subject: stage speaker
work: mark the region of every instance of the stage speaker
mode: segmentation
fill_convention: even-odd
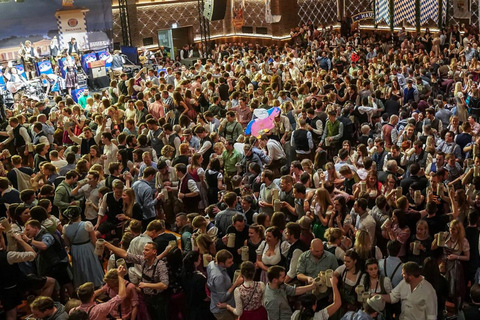
[[[204,9],[203,14],[208,20],[212,21],[223,20],[225,16],[227,3],[227,0],[205,0],[204,5]]]
[[[96,91],[100,89],[101,89],[109,87],[110,83],[109,77],[105,76],[97,78],[91,78],[90,76],[87,80],[88,87],[93,90]]]

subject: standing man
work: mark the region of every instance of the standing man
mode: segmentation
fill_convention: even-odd
[[[421,276],[421,269],[419,265],[414,262],[408,262],[403,265],[402,272],[403,280],[394,288],[390,294],[381,295],[382,299],[389,303],[394,303],[401,301],[402,310],[400,315],[400,319],[404,319],[433,320],[437,319],[437,295],[435,290],[431,284]]]
[[[309,159],[313,159],[312,154],[312,149],[314,149],[313,137],[311,132],[307,130],[306,123],[306,119],[299,119],[299,128],[293,131],[291,138],[291,143],[292,147],[295,147],[296,155],[298,160]]]
[[[158,193],[158,194],[155,198],[153,192],[151,185],[155,178],[156,172],[155,168],[151,167],[147,167],[143,172],[143,177],[132,185],[132,188],[135,193],[135,201],[141,206],[143,214],[142,225],[144,229],[148,226],[148,224],[156,218],[156,214],[155,207],[158,201],[162,198],[162,193]]]
[[[343,136],[344,128],[343,123],[336,118],[336,114],[335,110],[330,110],[328,113],[328,119],[325,125],[322,138],[320,144],[322,147],[327,149],[329,154],[332,158],[337,154],[338,150],[338,144]]]
[[[187,212],[197,212],[200,199],[200,192],[195,181],[191,175],[187,171],[185,164],[179,162],[175,167],[176,174],[179,180],[178,191],[178,199],[183,202],[184,206],[184,210]],[[170,186],[166,189],[169,190]]]
[[[217,304],[225,302],[231,306],[235,306],[233,291],[237,287],[243,283],[243,277],[239,276],[233,285],[227,271],[233,264],[233,255],[227,250],[220,250],[216,255],[216,259],[208,264],[207,269],[207,285],[211,293],[210,310],[217,320],[234,320],[237,318],[226,309],[220,309]]]
[[[127,263],[141,264],[142,270],[142,276],[141,281],[138,285],[145,300],[148,312],[153,319],[168,319],[167,309],[168,297],[166,291],[168,288],[169,283],[168,270],[161,256],[157,256],[157,246],[154,241],[147,243],[144,247],[142,255],[138,255],[132,254],[120,248],[114,246],[108,242],[105,242],[105,247],[112,251],[116,255],[121,258],[124,258]]]
[[[272,193],[275,188],[280,192],[279,188],[273,181],[274,178],[272,170],[265,169],[261,174],[261,179],[262,185],[260,186],[259,199],[258,205],[260,206],[259,213],[266,213],[271,217],[273,214],[273,204]]]
[[[269,268],[267,275],[268,279],[268,283],[266,287],[264,302],[268,315],[268,320],[288,320],[292,319],[292,311],[287,296],[298,296],[315,289],[316,286],[313,280],[307,285],[303,286],[293,286],[285,284],[286,274],[285,269],[280,266],[273,266]],[[329,306],[315,314],[314,319],[326,320],[336,312],[340,308],[341,304],[340,294],[337,285],[337,280],[332,277],[333,303]]]
[[[228,139],[225,145],[225,149],[222,154],[222,159],[224,163],[224,171],[225,183],[228,190],[232,190],[231,180],[233,176],[235,176],[239,170],[236,166],[236,164],[241,162],[242,156],[234,147],[234,141]]]

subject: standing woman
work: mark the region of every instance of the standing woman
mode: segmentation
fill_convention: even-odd
[[[465,230],[462,223],[458,220],[453,220],[450,222],[449,233],[445,242],[444,252],[445,258],[446,279],[449,283],[449,297],[454,302],[457,309],[461,307],[466,295],[465,274],[462,262],[468,262],[470,259],[470,246],[465,234]],[[438,249],[437,242],[438,234],[436,234],[432,245],[432,250]]]
[[[389,294],[392,290],[392,285],[391,280],[383,275],[379,271],[378,260],[371,258],[366,261],[365,266],[365,272],[362,277],[361,284],[365,285],[365,291],[374,294]]]
[[[189,109],[182,96],[180,92],[178,91],[174,91],[173,95],[173,99],[175,111],[175,123],[178,123],[180,116],[184,114],[186,115]]]
[[[75,59],[67,53],[65,62],[64,67],[65,72],[66,70],[65,79],[65,86],[68,91],[68,93],[71,97],[72,93],[72,88],[74,89],[77,85],[77,79],[76,70]]]
[[[268,283],[267,275],[268,267],[276,265],[285,266],[286,261],[286,257],[290,246],[287,241],[282,241],[282,234],[280,230],[276,227],[269,227],[265,233],[265,240],[261,243],[256,252],[257,256],[256,262],[258,267],[262,270],[261,277],[261,282]]]
[[[312,204],[314,216],[313,218],[314,222],[313,225],[313,232],[317,238],[325,240],[324,235],[325,231],[328,227],[329,221],[333,215],[333,203],[330,196],[329,192],[324,188],[320,188],[315,192],[315,196]],[[327,211],[329,213],[327,216]]]
[[[387,225],[385,229],[382,231],[382,235],[389,240],[395,240],[399,241],[402,245],[401,249],[398,256],[403,259],[404,259],[407,253],[407,242],[410,237],[411,232],[409,226],[408,228],[407,219],[404,212],[399,209],[394,209],[392,217],[392,225]]]
[[[246,240],[245,243],[249,250],[249,261],[256,263],[257,257],[256,251],[264,239],[265,232],[265,228],[263,226],[256,223],[249,226],[249,239]],[[261,273],[261,269],[257,268],[254,280],[259,281]]]
[[[126,228],[132,219],[140,221],[144,220],[143,219],[143,212],[141,207],[135,200],[135,194],[132,188],[127,188],[122,192],[123,206],[123,212],[119,214],[115,217],[124,223],[123,227]]]
[[[97,240],[94,228],[90,221],[81,221],[81,208],[77,206],[69,206],[62,214],[65,218],[69,220],[69,224],[64,228],[64,239],[67,245],[70,246],[70,253],[72,257],[73,279],[75,288],[87,282],[93,282],[95,287],[101,286],[103,282],[104,272],[101,264],[94,252],[94,244]]]
[[[201,200],[198,205],[198,209],[203,210],[208,206],[207,191],[207,186],[205,182],[205,170],[202,168],[203,158],[202,154],[196,153],[192,156],[191,163],[187,168],[188,173],[192,176],[193,179],[196,183],[200,193]]]
[[[355,311],[358,309],[357,302],[357,296],[355,290],[356,287],[360,284],[362,276],[362,269],[358,266],[360,258],[354,250],[350,250],[346,252],[344,259],[344,265],[338,267],[333,273],[338,279],[340,295],[341,295],[342,305],[339,311],[341,313],[339,318],[349,311]]]
[[[409,261],[415,261],[418,265],[422,266],[425,259],[430,255],[431,249],[432,239],[429,233],[429,228],[428,223],[424,220],[419,220],[416,225],[416,232],[411,238],[409,248]],[[415,255],[413,250],[415,241],[419,241],[419,254]]]
[[[204,274],[198,270],[202,263],[202,258],[198,251],[191,251],[184,257],[183,261],[182,280],[186,295],[186,310],[188,310],[188,314],[185,320],[213,320],[215,319],[213,315],[210,311],[210,297],[207,293],[208,290],[206,284],[207,280]]]
[[[463,89],[462,82],[456,82],[455,85],[454,90],[454,94],[456,105],[456,114],[458,118],[461,123],[465,123],[468,119],[468,112],[463,91]]]
[[[241,320],[267,320],[268,316],[266,310],[263,305],[263,302],[265,290],[265,284],[262,282],[254,281],[255,267],[253,263],[249,261],[245,261],[241,265],[240,271],[241,275],[244,279],[243,284],[239,286],[234,290],[235,308],[234,308],[226,303],[219,303],[218,307],[222,309],[226,308]]]

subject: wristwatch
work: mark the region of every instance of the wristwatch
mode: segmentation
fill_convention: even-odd
[[[26,242],[30,245],[31,245],[33,240],[31,239],[30,239]]]

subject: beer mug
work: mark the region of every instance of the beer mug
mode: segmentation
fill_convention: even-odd
[[[361,181],[360,184],[360,191],[362,192],[366,192],[366,181]]]
[[[121,266],[123,266],[126,270],[127,266],[126,268],[126,263],[124,259],[122,258],[118,259],[116,261],[117,268]]]
[[[358,285],[355,289],[356,294],[357,292],[357,301],[359,302],[363,302],[363,298],[362,295],[365,291],[365,289],[364,285],[360,285],[362,284]]]
[[[420,255],[420,246],[421,242],[417,240],[413,242],[413,254],[416,255]]]
[[[362,302],[365,303],[366,303],[370,296],[370,293],[368,292],[363,292],[361,296],[362,298]]]
[[[169,246],[173,247],[172,248],[172,249],[176,247],[178,247],[177,241],[176,240],[173,240],[169,241]]]
[[[248,261],[249,259],[249,250],[248,246],[243,246],[241,249],[241,257],[242,261]]]
[[[480,168],[479,166],[475,166],[474,169],[474,177],[476,177],[480,176]]]
[[[11,226],[7,218],[6,217],[2,217],[1,219],[0,217],[0,223],[4,228],[4,232],[6,233],[10,231],[11,230]]]
[[[396,192],[396,197],[397,199],[401,197],[403,194],[402,187],[397,187]]]
[[[443,247],[445,246],[446,234],[449,234],[446,232],[440,232],[438,233],[437,234],[437,246],[439,247]]]
[[[281,201],[279,199],[275,199],[274,202],[274,212],[278,212],[281,211],[281,206],[282,208]]]
[[[232,248],[236,247],[235,246],[235,233],[229,233],[227,236],[227,247]]]
[[[328,269],[325,271],[326,283],[327,287],[332,287],[332,283],[331,280],[333,275],[333,271],[332,269]]]
[[[168,191],[167,189],[163,189],[162,191],[163,199],[164,201],[168,199]]]
[[[96,242],[95,251],[95,255],[100,256],[102,256],[104,251],[105,244],[105,240],[103,239],[98,239]]]
[[[391,218],[387,218],[382,225],[381,228],[383,230],[389,227],[390,225],[391,227],[392,222]]]
[[[415,202],[417,205],[421,204],[422,200],[421,195],[422,197],[421,191],[419,190],[417,190],[414,192],[414,196]]]

